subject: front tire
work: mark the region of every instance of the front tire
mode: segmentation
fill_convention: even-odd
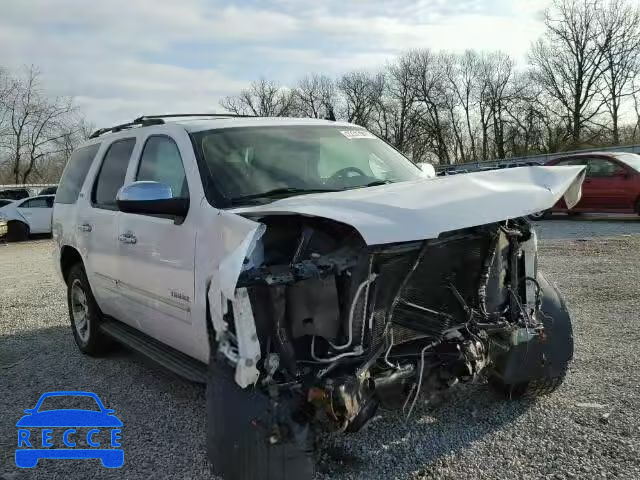
[[[541,315],[544,328],[544,339],[514,346],[502,357],[498,359],[497,367],[488,378],[490,388],[510,399],[530,398],[551,393],[562,384],[566,376],[570,362],[573,357],[574,347],[571,319],[563,298],[556,286],[550,285],[544,276],[538,273],[537,280],[542,293]]]
[[[85,272],[82,264],[78,263],[72,266],[67,277],[67,295],[69,314],[73,336],[78,347],[82,353],[93,356],[97,356],[106,352],[111,345],[110,339],[100,330],[99,326],[102,315],[93,295]]]
[[[257,388],[251,386],[243,389],[235,383],[232,369],[211,358],[209,368],[206,397],[207,401],[207,447],[208,457],[215,474],[227,480],[309,480],[313,478],[315,469],[312,444],[313,433],[310,424],[296,422],[292,417],[294,410],[288,400],[287,394],[283,394],[275,403]]]
[[[556,390],[564,381],[566,375],[562,375],[555,377],[543,378],[515,384],[506,384],[496,377],[489,378],[489,386],[495,391],[509,400],[514,400],[526,398],[533,398],[550,394]]]

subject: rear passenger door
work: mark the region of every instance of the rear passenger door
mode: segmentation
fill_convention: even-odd
[[[79,211],[77,223],[78,235],[78,242],[86,252],[85,266],[93,293],[104,313],[118,318],[122,316],[123,311],[116,285],[118,259],[117,258],[117,229],[118,211],[116,203],[116,194],[124,182],[130,159],[136,143],[136,138],[126,138],[113,141],[107,148],[93,183],[90,194],[90,201]]]
[[[18,208],[19,213],[26,219],[29,224],[30,233],[36,234],[41,233],[47,233],[51,231],[51,219],[53,203],[53,199],[50,197],[35,197],[30,199],[23,201]]]
[[[119,285],[130,321],[136,318],[143,332],[185,353],[192,353],[194,346],[191,335],[191,307],[194,296],[194,257],[197,222],[195,218],[192,198],[190,212],[183,219],[157,215],[146,215],[121,212],[118,225]],[[165,134],[151,134],[142,139],[142,146],[137,164],[132,169],[131,181],[156,181],[170,186],[174,197],[189,199],[190,190],[183,162],[184,154],[189,154],[192,147],[186,134],[174,138]]]

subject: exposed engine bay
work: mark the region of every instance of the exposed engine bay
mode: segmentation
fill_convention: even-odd
[[[242,265],[234,299],[227,302],[223,325],[214,328],[219,357],[236,369],[235,381],[242,387],[255,385],[276,400],[285,392],[293,393],[299,401],[300,414],[332,430],[356,431],[381,407],[402,410],[410,416],[420,395],[488,375],[510,376],[508,353],[521,348],[534,350],[545,338],[541,307],[542,296],[536,270],[536,237],[528,222],[521,218],[443,233],[436,239],[370,246],[353,227],[327,218],[294,215],[267,215],[255,219],[267,227]]]

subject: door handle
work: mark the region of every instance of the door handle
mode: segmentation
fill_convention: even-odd
[[[118,238],[120,242],[130,244],[134,244],[138,241],[137,240],[136,236],[132,233],[130,232],[126,232],[128,233],[120,234]]]
[[[91,232],[92,230],[92,226],[89,224],[85,223],[78,226],[78,230],[84,232]]]

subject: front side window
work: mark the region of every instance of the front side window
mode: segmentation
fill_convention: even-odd
[[[141,157],[136,180],[154,181],[162,183],[171,187],[172,194],[174,198],[189,198],[186,176],[181,156],[178,148],[175,142],[168,137],[162,136],[152,136],[146,141]]]
[[[43,197],[38,197],[40,198],[35,198],[24,201],[20,206],[20,208],[51,208],[51,206],[47,200],[47,199]]]
[[[92,201],[96,207],[111,209],[116,209],[116,196],[119,189],[123,185],[128,165],[135,143],[135,138],[116,141],[110,145],[108,150],[105,155],[94,185],[92,196]]]
[[[421,171],[405,157],[387,144],[362,128],[345,126],[275,126],[269,127],[235,128],[203,131],[192,134],[197,153],[201,158],[201,171],[205,188],[212,184],[229,204],[241,204],[247,202],[266,202],[275,199],[269,192],[281,196],[294,195],[310,192],[343,190],[381,184],[421,179]]]
[[[76,202],[90,167],[101,144],[98,143],[81,148],[75,151],[72,155],[64,171],[56,191],[55,203],[72,204]]]
[[[587,171],[586,173],[587,177],[597,178],[614,176],[621,171],[621,167],[615,163],[605,159],[597,158],[589,159],[587,166]]]

